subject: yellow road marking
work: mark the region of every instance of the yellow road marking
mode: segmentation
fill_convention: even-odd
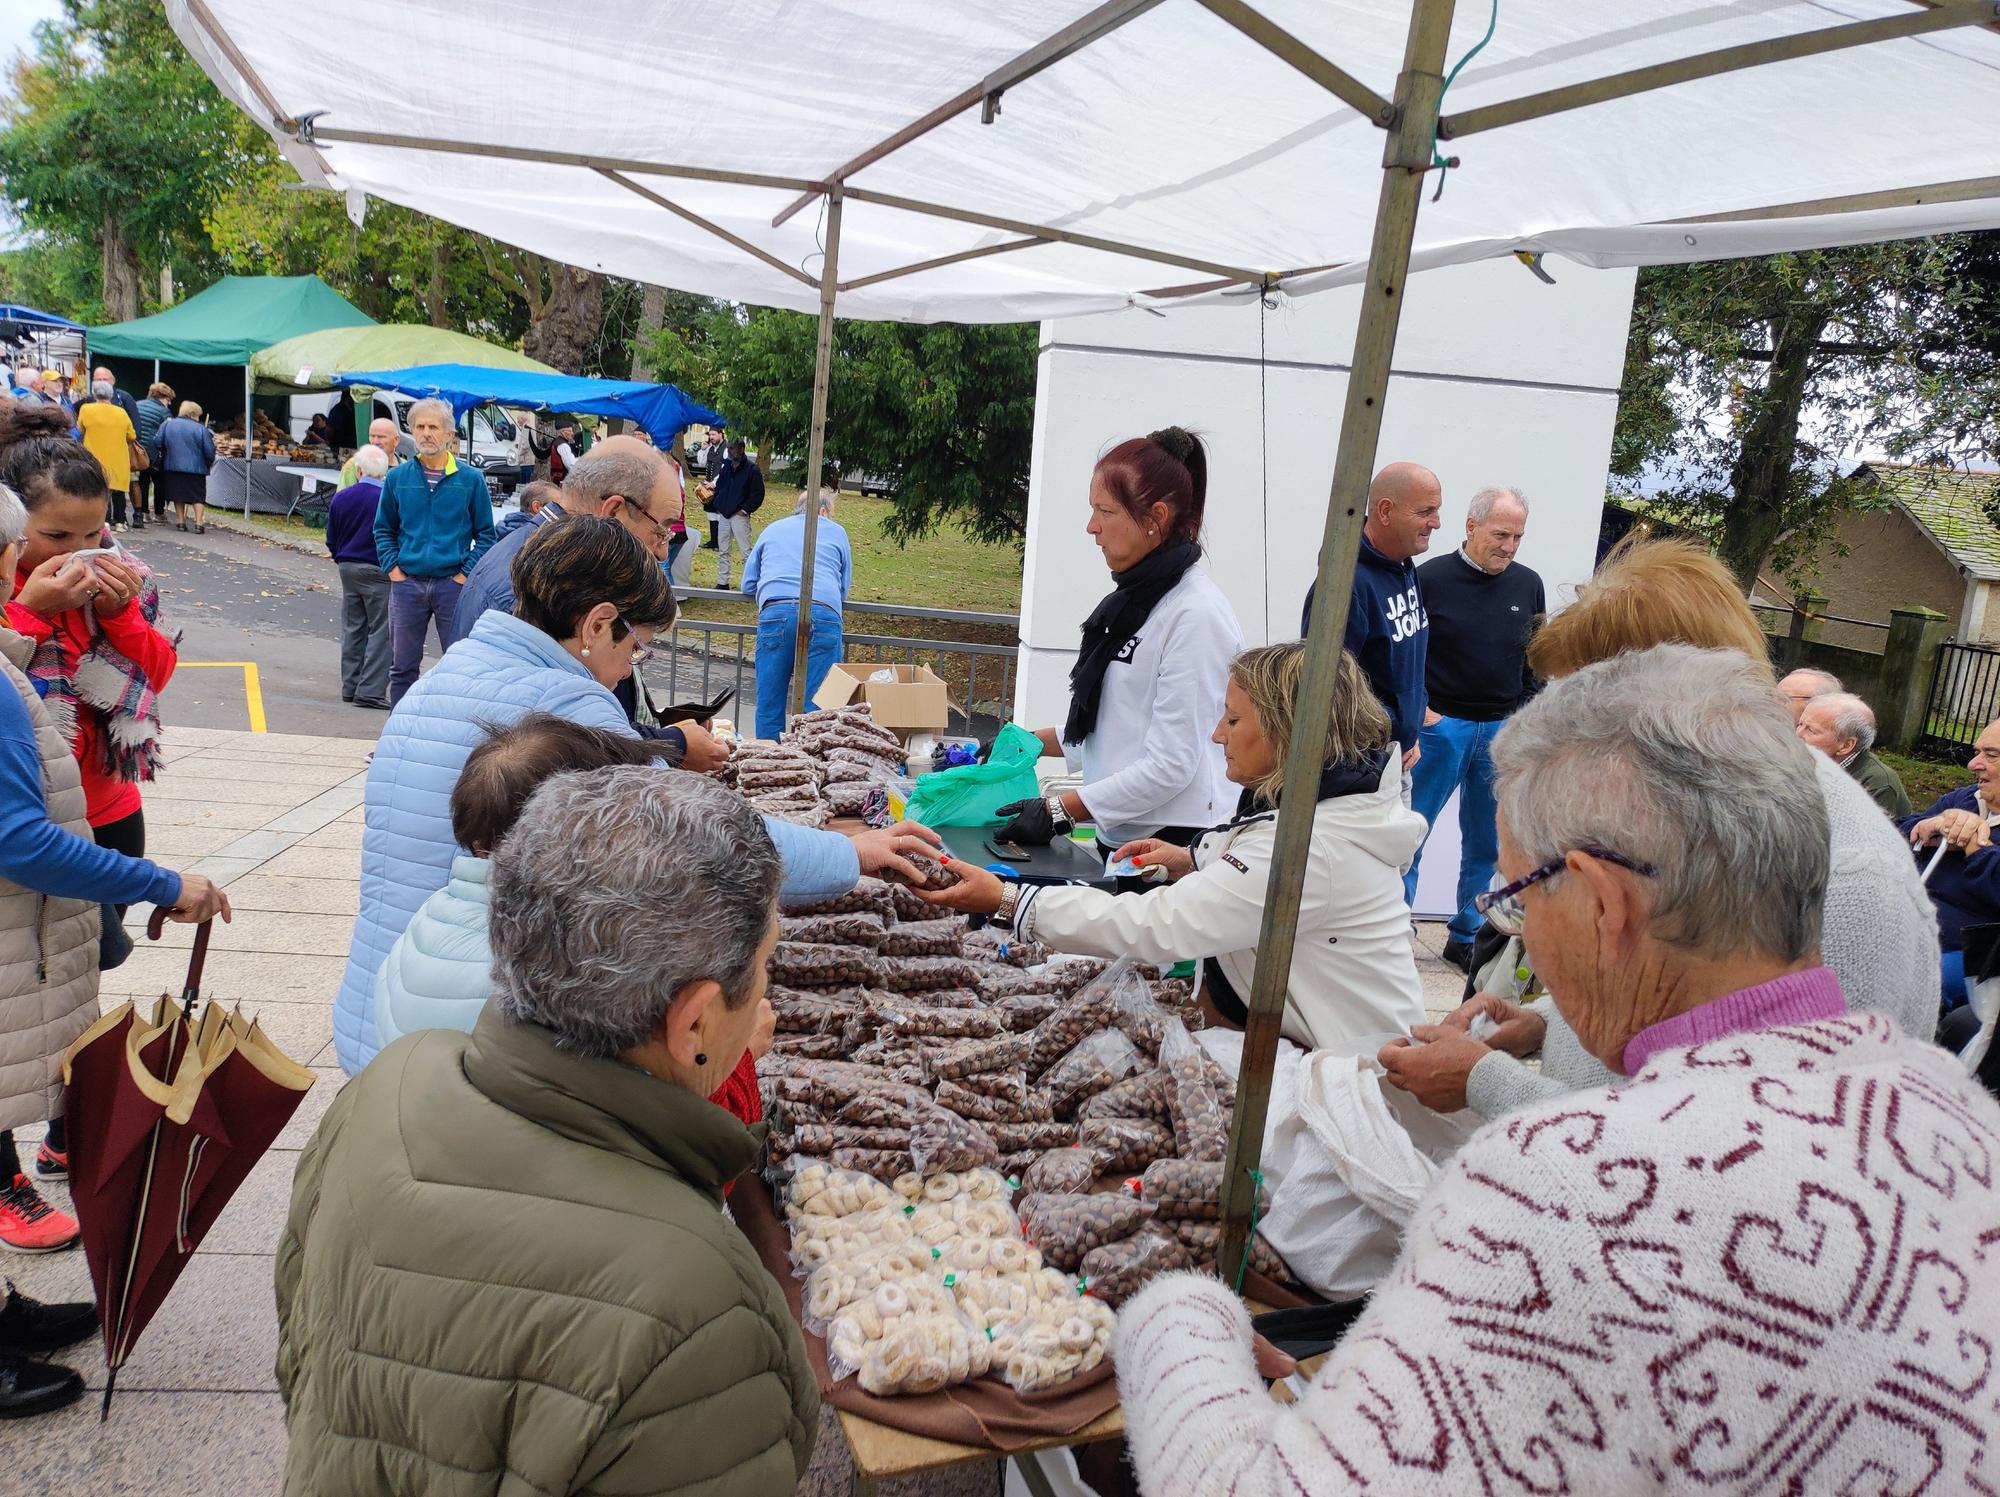
[[[244,675],[244,685],[250,732],[258,734],[266,734],[267,724],[261,692],[259,669],[255,661],[239,661],[203,662],[182,660],[178,662],[178,668],[218,668],[241,669]]]

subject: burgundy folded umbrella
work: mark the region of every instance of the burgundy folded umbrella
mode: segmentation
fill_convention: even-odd
[[[313,1082],[312,1073],[282,1054],[255,1023],[211,1003],[203,1013],[198,990],[212,923],[198,925],[180,1002],[162,994],[147,1015],[130,1001],[99,1020],[71,1046],[64,1059],[71,1191],[100,1313],[108,1375],[100,1417],[107,1416],[117,1374],[200,1241],[296,1109]],[[147,934],[159,940],[166,911],[155,910]]]

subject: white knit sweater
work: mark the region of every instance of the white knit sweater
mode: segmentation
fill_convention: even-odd
[[[1397,1265],[1297,1406],[1275,1404],[1254,1372],[1247,1319],[1239,1301],[1212,1278],[1180,1273],[1156,1281],[1121,1312],[1114,1342],[1132,1457],[1148,1497],[1427,1493],[1989,1493],[2000,1491],[2000,1181],[2000,1108],[1935,1047],[1907,1039],[1880,1014],[1856,1014],[1662,1052],[1625,1086],[1572,1094],[1487,1125],[1456,1157],[1411,1224]]]

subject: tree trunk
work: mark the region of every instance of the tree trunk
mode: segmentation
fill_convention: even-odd
[[[639,325],[633,340],[633,354],[629,377],[632,381],[651,382],[655,377],[649,358],[652,341],[664,327],[667,299],[667,288],[647,285],[643,288]]]
[[[141,273],[136,251],[124,237],[122,226],[113,215],[106,213],[101,238],[101,260],[102,294],[108,318],[115,323],[139,317],[141,310]]]
[[[534,314],[523,340],[525,353],[568,374],[582,374],[585,356],[594,344],[601,329],[606,275],[563,265],[549,265],[550,291],[542,310]]]
[[[1763,563],[1782,532],[1787,494],[1792,483],[1801,410],[1812,375],[1815,346],[1825,326],[1824,317],[1807,313],[1794,320],[1781,321],[1774,327],[1767,384],[1752,396],[1731,478],[1731,497],[1725,509],[1717,551],[1747,595],[1751,592]]]

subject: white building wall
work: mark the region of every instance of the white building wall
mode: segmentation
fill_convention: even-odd
[[[1173,423],[1201,432],[1212,463],[1206,513],[1206,565],[1235,607],[1246,641],[1258,643],[1298,637],[1303,596],[1316,571],[1360,294],[1358,288],[1282,302],[1261,315],[1252,295],[1234,307],[1188,307],[1163,316],[1140,310],[1043,324],[1014,717],[1031,728],[1062,722],[1081,621],[1110,585],[1101,557],[1085,531],[1088,477],[1100,453],[1119,440]],[[1552,607],[1559,607],[1593,568],[1635,273],[1550,263],[1557,285],[1543,284],[1512,258],[1423,273],[1408,285],[1378,459],[1420,461],[1440,474],[1446,503],[1434,551],[1459,543],[1471,493],[1489,483],[1507,483],[1529,495],[1532,515],[1519,559],[1543,575]],[[1455,802],[1446,807],[1427,846],[1415,904],[1419,914],[1449,914],[1458,862]]]

